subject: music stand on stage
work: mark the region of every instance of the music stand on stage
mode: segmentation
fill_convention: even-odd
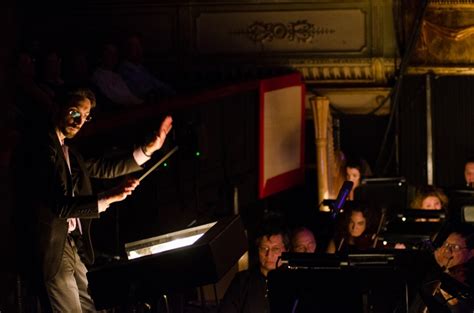
[[[410,251],[389,251],[380,250],[376,253],[350,254],[346,256],[302,253],[292,253],[282,254],[283,267],[268,273],[268,291],[271,313],[302,312],[351,312],[355,313],[372,312],[387,313],[408,311],[408,302],[407,293],[410,288],[409,280],[416,275],[412,272],[424,266],[429,255],[424,252],[414,253]]]
[[[138,301],[144,301],[155,300],[160,294],[218,282],[247,250],[247,239],[242,221],[239,216],[231,216],[213,223],[199,226],[180,231],[127,244],[127,253],[134,258],[91,269],[88,273],[89,287],[92,296],[98,309],[104,309],[123,304],[132,304]],[[164,251],[156,252],[160,244],[166,243],[166,239],[183,239],[186,233],[201,236],[194,243]]]

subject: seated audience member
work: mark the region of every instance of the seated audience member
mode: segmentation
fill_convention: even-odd
[[[471,226],[464,225],[458,226],[449,235],[441,246],[434,251],[434,261],[430,264],[426,264],[426,277],[420,289],[420,295],[429,312],[472,312],[474,308],[474,302],[472,298],[474,290],[474,232]],[[465,289],[470,290],[471,298],[465,299],[454,293],[456,288],[452,287],[456,281],[464,285]],[[451,277],[453,282],[448,282]]]
[[[291,242],[291,248],[292,252],[313,253],[316,251],[317,244],[316,240],[312,231],[305,227],[299,227],[292,231]]]
[[[119,60],[118,52],[116,46],[111,43],[105,43],[102,47],[100,62],[99,66],[92,75],[92,81],[106,98],[115,104],[122,106],[129,106],[141,104],[145,101],[135,96],[130,90],[121,76],[115,71]]]
[[[119,65],[118,71],[134,95],[139,98],[154,101],[152,100],[174,95],[177,93],[171,87],[157,79],[152,73],[148,71],[143,64],[143,49],[140,36],[135,34],[127,37],[124,49],[124,61]]]
[[[474,156],[470,156],[465,162],[464,170],[465,186],[469,188],[474,189]]]
[[[62,77],[62,60],[60,54],[57,49],[53,48],[49,48],[48,50],[44,51],[41,55],[40,61],[39,86],[54,99],[59,95],[63,93],[65,89],[65,83]]]
[[[286,252],[289,246],[289,241],[288,236],[280,227],[269,225],[265,225],[256,239],[256,246],[258,250],[258,266],[245,271],[237,273],[227,290],[221,303],[218,312],[225,313],[231,313],[235,312],[250,313],[252,312],[259,313],[269,312],[269,305],[267,297],[267,276],[268,272],[275,269],[280,266],[279,261],[282,252]]]
[[[52,96],[43,90],[36,82],[36,70],[34,57],[27,50],[23,50],[18,53],[16,63],[14,78],[16,100],[20,124],[27,126],[28,125],[34,128],[37,123],[46,123],[52,118],[53,114],[57,111],[57,107],[53,100]]]
[[[333,239],[328,243],[327,253],[341,253],[356,252],[361,250],[365,250],[372,247],[373,241],[373,234],[369,231],[371,227],[371,216],[368,208],[357,206],[344,210],[341,222],[338,226],[338,229]]]
[[[359,160],[348,160],[345,165],[345,170],[346,180],[353,182],[353,186],[349,195],[348,200],[354,200],[354,191],[360,184],[363,177],[371,176],[372,174],[370,168],[365,160],[361,159]]]
[[[90,66],[87,53],[80,48],[75,48],[70,51],[66,57],[64,67],[64,77],[68,88],[91,88],[90,75]]]
[[[440,210],[447,207],[448,203],[448,198],[440,188],[435,187],[431,185],[418,188],[412,201],[409,207],[413,209],[436,210]]]

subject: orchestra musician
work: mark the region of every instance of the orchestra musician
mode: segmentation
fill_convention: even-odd
[[[333,239],[331,239],[328,245],[327,253],[344,253],[355,252],[368,249],[372,247],[376,236],[372,230],[373,218],[369,208],[362,206],[358,206],[356,205],[345,210],[342,217],[342,223],[338,224],[338,229]]]
[[[426,270],[423,281],[419,290],[419,295],[412,304],[410,308],[410,312],[454,312],[459,313],[468,312],[472,312],[474,309],[473,293],[474,289],[474,231],[472,227],[467,225],[457,225],[449,234],[441,246],[434,251],[432,259],[425,263]]]

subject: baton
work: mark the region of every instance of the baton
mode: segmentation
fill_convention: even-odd
[[[152,172],[160,165],[165,161],[173,154],[178,150],[178,146],[176,146],[164,156],[155,164],[146,172],[137,180],[141,181]]]

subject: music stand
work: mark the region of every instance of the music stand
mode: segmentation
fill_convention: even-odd
[[[360,185],[354,190],[354,199],[359,202],[364,204],[378,211],[385,209],[390,217],[392,217],[397,213],[403,211],[407,206],[407,187],[406,180],[401,177],[397,177],[393,178],[369,178],[363,179]]]
[[[146,246],[153,247],[158,243],[163,243],[164,237],[174,238],[178,232],[151,238],[128,244],[127,248],[130,255],[139,257],[129,260],[121,261],[92,269],[88,272],[89,288],[97,309],[106,309],[122,304],[132,304],[138,301],[147,301],[154,300],[162,293],[178,291],[184,288],[195,287],[216,282],[221,279],[247,250],[247,239],[242,221],[239,216],[231,216],[218,221],[212,225],[206,225],[205,230],[200,237],[193,244],[156,253],[144,253]],[[194,232],[202,226],[198,226],[185,231]]]
[[[407,300],[404,295],[407,288],[406,269],[398,265],[406,261],[400,261],[396,254],[389,253],[367,254],[355,254],[346,256],[290,253],[281,255],[286,268],[270,271],[268,275],[268,284],[270,308],[272,313],[287,312],[356,312],[361,313],[371,311],[385,313],[394,312],[394,309],[402,305],[406,307]]]

